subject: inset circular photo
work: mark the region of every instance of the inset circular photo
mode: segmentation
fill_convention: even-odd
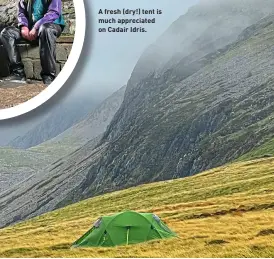
[[[0,119],[5,119],[17,116],[33,109],[40,105],[47,100],[60,89],[72,72],[79,58],[84,40],[85,26],[85,16],[83,0],[0,0],[0,106]],[[77,27],[80,27],[79,32]]]

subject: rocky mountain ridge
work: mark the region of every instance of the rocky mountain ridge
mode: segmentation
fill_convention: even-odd
[[[89,150],[93,149],[99,142],[103,134],[121,103],[123,99],[125,88],[124,86],[110,96],[99,105],[80,122],[62,133],[56,137],[41,144],[28,149],[27,150],[4,147],[0,149],[0,193],[17,184],[19,184],[24,180],[46,167],[53,162],[60,158],[65,157],[79,148],[85,145],[89,140]],[[43,129],[47,124],[50,125],[49,121],[57,121],[56,113],[49,115],[47,119],[36,127],[17,142],[20,143],[29,143],[25,141],[32,136],[34,140],[44,131],[36,129]],[[65,116],[63,116],[65,121],[71,121]],[[75,115],[75,120],[79,117]],[[64,111],[60,111],[61,115]],[[78,113],[74,114],[79,115]]]
[[[100,99],[96,100],[89,96],[84,97],[79,95],[77,98],[71,98],[61,103],[50,109],[48,113],[43,120],[37,125],[32,128],[25,134],[17,137],[11,141],[7,145],[10,147],[23,149],[27,149],[45,142],[57,136],[66,130],[79,122],[85,118],[100,102]]]
[[[256,23],[261,19],[273,13],[274,6],[274,2],[270,0],[262,0],[258,9],[258,0],[201,0],[198,4],[191,7],[188,12],[180,17],[150,46],[143,53],[136,65],[133,71],[127,87],[127,92],[152,72],[162,74],[167,70],[176,65],[185,57],[194,52],[200,58],[209,53],[217,50],[235,41],[241,32],[246,28]]]
[[[94,146],[98,144],[102,136],[110,122],[122,103],[125,89],[125,86],[112,94],[103,101],[86,116],[79,122],[73,125],[59,135],[29,149],[30,151],[35,152],[42,152],[48,154],[63,154],[62,157],[79,148],[86,144],[89,141],[93,140]]]

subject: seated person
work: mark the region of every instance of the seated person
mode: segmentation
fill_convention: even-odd
[[[18,28],[12,26],[4,28],[0,34],[0,38],[7,53],[10,70],[10,76],[4,79],[11,82],[26,83],[26,76],[20,54],[16,42],[22,38],[28,41],[39,41],[41,66],[42,67],[41,76],[44,84],[48,85],[56,78],[56,40],[61,34],[65,26],[65,23],[62,14],[62,4],[61,0],[20,0],[18,5]]]

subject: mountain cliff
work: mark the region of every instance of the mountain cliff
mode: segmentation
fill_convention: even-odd
[[[159,39],[147,48],[137,63],[132,74],[128,84],[128,91],[152,72],[156,72],[162,74],[167,70],[174,67],[191,53],[191,59],[198,59],[211,52],[213,52],[236,40],[238,36],[244,29],[257,22],[262,18],[273,13],[274,3],[272,0],[262,0],[258,8],[258,0],[201,0],[198,4],[190,8],[188,12],[177,19]]]
[[[94,144],[97,144],[102,136],[113,117],[119,108],[123,100],[125,90],[125,86],[120,89],[107,98],[100,104],[91,112],[78,123],[69,128],[57,136],[37,146],[32,147],[28,150],[35,152],[44,152],[48,154],[63,154],[67,154],[82,146],[91,140],[94,140]]]
[[[0,193],[30,177],[38,171],[55,161],[57,159],[65,156],[82,146],[87,142],[90,141],[90,149],[96,146],[99,142],[102,135],[106,129],[114,115],[120,106],[124,96],[125,87],[123,87],[104,100],[96,109],[95,109],[79,123],[70,128],[56,137],[41,144],[25,150],[5,147],[0,148]],[[49,117],[53,120],[57,118],[54,115]],[[26,136],[32,136],[29,132]],[[37,135],[33,132],[31,133],[35,136]],[[38,128],[44,128],[39,125]],[[45,122],[41,125],[46,125]]]
[[[118,186],[128,186],[144,182],[188,176],[233,160],[252,149],[256,145],[264,143],[267,139],[273,137],[273,87],[274,79],[272,75],[273,67],[273,15],[244,31],[235,43],[228,45],[224,48],[200,58],[196,59],[191,55],[183,59],[171,69],[162,74],[152,73],[138,84],[128,86],[124,102],[116,115],[103,139],[109,145],[105,155],[100,162],[100,172],[105,172],[103,186],[101,183],[102,175],[91,167],[89,174],[98,176],[90,186],[90,193],[103,192],[105,187],[114,189]]]
[[[51,139],[55,137],[82,120],[101,102],[88,96],[87,97],[79,96],[75,99],[71,98],[51,109],[45,117],[42,122],[30,129],[27,133],[22,136],[19,136],[8,143],[8,146],[15,148],[27,149],[31,147],[36,146]]]
[[[264,144],[267,140],[273,138],[274,122],[273,106],[274,94],[273,62],[274,16],[263,17],[274,11],[274,1],[262,1],[263,8],[258,8],[258,1],[214,1],[208,6],[208,1],[203,1],[174,23],[162,37],[170,36],[165,42],[177,42],[180,47],[171,49],[171,45],[167,45],[165,53],[162,38],[146,51],[136,66],[128,83],[123,102],[99,144],[93,150],[94,144],[89,142],[68,156],[57,161],[25,182],[17,189],[13,188],[0,195],[0,225],[4,226],[13,222],[38,215],[42,213],[91,196],[148,182],[188,176],[231,161],[250,151],[256,146]],[[196,27],[185,29],[189,25],[187,16],[202,26],[196,31]],[[164,52],[163,58],[158,56]]]

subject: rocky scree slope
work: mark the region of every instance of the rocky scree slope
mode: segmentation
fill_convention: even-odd
[[[90,150],[98,144],[103,133],[106,129],[122,102],[125,89],[125,85],[105,100],[81,122],[75,125],[56,137],[39,145],[26,150],[11,148],[0,148],[0,192],[3,192],[12,186],[21,182],[58,159],[58,158],[66,156],[85,144],[86,142],[90,141],[89,146]],[[26,135],[24,139],[31,135],[35,136],[42,131],[36,131],[47,124],[51,125],[49,117],[46,121]],[[57,116],[50,115],[51,120]]]
[[[88,97],[79,96],[76,98],[70,98],[62,103],[57,105],[50,110],[47,115],[42,122],[37,125],[30,130],[25,134],[23,136],[19,136],[8,143],[8,146],[16,148],[27,149],[31,147],[36,146],[53,138],[79,122],[85,118],[101,101]]]
[[[26,179],[30,176],[35,173],[40,169],[44,167],[54,160],[50,155],[36,152],[32,152],[18,149],[6,148],[0,148],[0,193],[6,190],[12,186]]]
[[[94,140],[94,145],[98,144],[99,141],[113,117],[119,108],[123,100],[125,90],[125,86],[120,89],[107,98],[96,108],[81,121],[57,136],[37,146],[31,148],[28,150],[35,152],[44,152],[48,154],[67,154],[82,146],[91,140]]]
[[[191,54],[163,73],[152,73],[137,84],[129,82],[123,104],[110,125],[103,139],[96,149],[92,150],[90,142],[67,157],[56,162],[23,183],[19,189],[12,189],[0,195],[0,225],[2,226],[40,214],[90,196],[146,182],[187,176],[232,160],[251,150],[254,145],[264,142],[265,137],[273,134],[273,49],[274,30],[273,17],[268,17],[240,35],[239,40],[223,49],[200,58]]]
[[[1,167],[0,170],[0,182],[2,178],[2,185],[0,185],[0,191],[5,191],[14,184],[21,182],[29,176],[29,181],[34,182],[38,184],[38,188],[41,187],[38,183],[43,181],[50,182],[47,175],[41,176],[42,173],[36,172],[50,164],[59,157],[65,157],[55,162],[52,166],[46,169],[55,174],[55,168],[72,168],[74,164],[84,159],[86,153],[90,152],[98,143],[103,133],[121,104],[124,96],[125,86],[124,86],[105,100],[92,112],[82,121],[51,140],[34,147],[27,150],[2,148],[6,155],[2,157],[5,164],[13,157],[13,161],[8,163],[13,165],[8,172],[1,174]],[[64,175],[64,178],[60,179],[57,176],[57,181],[63,181],[67,176],[69,181],[73,179],[68,175]],[[28,164],[28,167],[24,166],[22,160],[15,154],[19,154],[22,159]],[[75,150],[81,146],[85,146],[79,151]],[[24,188],[25,183],[20,183],[20,186]],[[28,154],[33,156],[34,160],[27,156]],[[64,156],[72,152],[71,156],[66,157]],[[82,178],[75,178],[76,183]],[[35,169],[35,171],[31,169],[31,164]],[[33,134],[27,134],[27,136],[31,136]],[[56,178],[53,175],[51,179]],[[38,127],[43,128],[40,124]],[[73,156],[73,160],[69,158]],[[42,123],[43,126],[47,124]],[[84,144],[90,142],[86,145]],[[36,173],[38,177],[35,176]]]
[[[241,32],[246,28],[256,23],[261,19],[273,13],[274,9],[274,2],[271,0],[264,0],[260,1],[260,7],[258,7],[258,0],[201,0],[198,4],[190,8],[188,12],[175,21],[162,36],[145,51],[137,63],[129,81],[127,89],[128,92],[138,83],[152,72],[157,71],[160,75],[172,67],[177,65],[180,61],[191,53],[193,54],[192,58],[200,58],[209,53],[217,50],[235,41]]]
[[[252,149],[256,145],[260,145],[274,136],[273,131],[274,108],[273,104],[274,92],[273,63],[274,16],[269,16],[257,24],[247,29],[239,36],[238,41],[200,59],[189,62],[192,56],[182,59],[177,65],[160,76],[154,72],[131,90],[126,92],[125,100],[106,133],[103,140],[109,143],[105,156],[101,158],[99,171],[91,167],[89,174],[98,176],[90,185],[90,193],[104,192],[104,186],[113,189],[124,187],[146,182],[188,176],[233,160]]]

